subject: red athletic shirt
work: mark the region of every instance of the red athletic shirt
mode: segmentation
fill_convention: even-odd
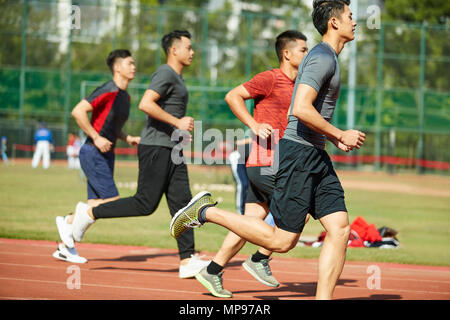
[[[290,79],[278,68],[257,74],[249,81],[243,84],[246,89],[254,100],[255,104],[253,117],[257,122],[270,124],[276,131],[265,142],[254,134],[250,154],[246,166],[249,167],[270,166],[272,163],[275,146],[282,137],[287,124],[287,115],[291,102],[292,94],[294,89],[295,81]]]
[[[99,87],[88,97],[85,99],[90,103],[93,108],[91,123],[94,128],[99,134],[101,136],[106,138],[114,144],[119,136],[122,129],[129,116],[130,104],[130,97],[127,92],[117,87],[117,86],[112,79]],[[86,141],[92,143],[92,140],[89,136]]]

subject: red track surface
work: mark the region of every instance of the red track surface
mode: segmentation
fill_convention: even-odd
[[[80,254],[90,261],[85,264],[73,264],[54,259],[51,254],[56,250],[55,242],[5,239],[0,239],[0,299],[50,299],[54,300],[67,299],[102,299],[191,300],[221,300],[210,295],[204,287],[194,279],[178,279],[178,256],[176,250],[157,249],[144,247],[80,244],[76,247]],[[383,263],[347,262],[335,291],[335,299],[390,299],[394,300],[417,299],[450,300],[450,267],[417,266]],[[224,275],[224,287],[233,292],[233,299],[243,300],[276,299],[285,300],[314,298],[317,276],[317,260],[297,259],[276,256],[271,262],[273,272],[281,284],[278,288],[266,287],[255,280],[240,266],[246,256],[238,255],[229,264]],[[371,264],[380,268],[380,289],[368,289],[368,281],[373,274],[367,270]],[[73,274],[73,266],[79,267],[80,283],[82,287],[70,289],[70,281]],[[211,258],[214,253],[207,253],[206,257]]]

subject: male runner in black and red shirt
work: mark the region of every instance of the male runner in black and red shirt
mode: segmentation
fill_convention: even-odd
[[[80,164],[87,179],[88,204],[81,203],[81,205],[93,207],[105,202],[113,201],[119,198],[119,194],[113,178],[114,166],[114,147],[118,138],[133,146],[139,144],[140,138],[128,135],[121,130],[129,117],[130,103],[130,97],[126,91],[129,83],[135,77],[135,64],[130,52],[121,48],[111,52],[105,61],[113,74],[113,78],[99,87],[89,96],[78,103],[72,111],[72,115],[80,127],[88,136],[79,153]],[[58,250],[54,253],[54,257],[72,262],[86,262],[84,258],[79,257],[74,247],[72,231],[73,214],[65,217],[56,217],[56,223],[61,239],[65,245],[59,244]],[[88,113],[93,113],[90,120]]]

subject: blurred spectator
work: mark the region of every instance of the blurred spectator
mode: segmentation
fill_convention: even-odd
[[[249,182],[247,177],[245,165],[249,155],[250,146],[251,138],[247,138],[240,140],[236,141],[236,148],[228,157],[231,166],[233,177],[235,181],[236,185],[236,192],[235,196],[236,204],[236,208],[239,213],[243,215],[244,213],[245,201]]]
[[[80,168],[79,155],[79,151],[81,146],[81,142],[79,137],[78,136],[71,133],[69,133],[68,137],[68,141],[66,149],[66,153],[68,158],[68,168],[71,169],[78,169]]]
[[[50,130],[46,128],[46,123],[42,122],[39,129],[35,133],[34,138],[34,142],[36,146],[32,161],[32,167],[35,168],[38,166],[42,156],[43,163],[42,164],[44,169],[48,169],[50,165],[50,151],[54,149],[53,142],[53,138],[52,134]]]
[[[8,158],[6,153],[7,149],[7,140],[6,136],[2,136],[1,141],[1,150],[2,160],[7,164],[9,164]]]
[[[246,138],[236,141],[236,147],[234,151],[229,154],[228,159],[231,166],[233,177],[235,181],[236,185],[236,191],[235,195],[236,205],[237,212],[244,215],[247,192],[250,183],[247,175],[246,168],[246,163],[249,157],[252,140],[251,136],[251,132],[248,128],[245,132]],[[265,219],[264,218],[265,222],[274,227],[274,222],[272,214],[269,212]],[[223,147],[224,148],[229,147],[228,143],[226,142]]]

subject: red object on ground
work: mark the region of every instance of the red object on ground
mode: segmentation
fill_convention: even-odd
[[[374,224],[368,224],[362,217],[358,216],[353,222],[351,225],[351,230],[355,231],[363,242],[366,241],[373,242],[382,241],[382,238]]]
[[[366,247],[364,243],[365,241],[374,242],[382,241],[382,237],[377,229],[374,224],[368,224],[362,217],[358,216],[352,223],[350,227],[351,227],[351,232],[348,243],[348,247]],[[326,236],[326,232],[324,230],[319,236],[317,242],[323,242]]]

